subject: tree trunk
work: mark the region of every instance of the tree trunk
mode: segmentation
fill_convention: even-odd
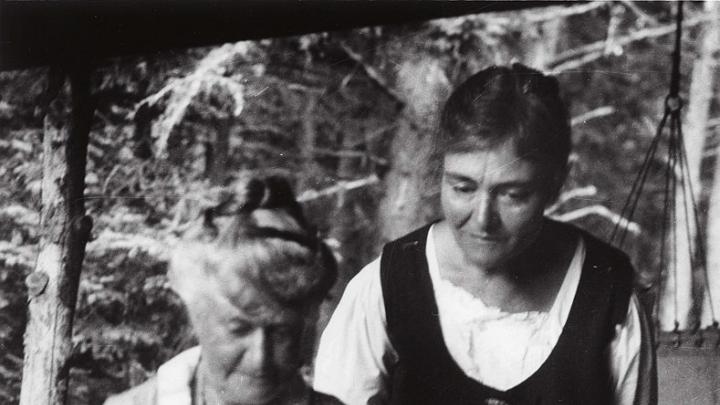
[[[709,326],[720,317],[720,161],[716,158],[713,181],[711,189],[707,221],[706,244],[707,252],[706,269],[700,269],[707,272],[707,288],[704,293],[701,321],[701,326]],[[702,68],[707,71],[703,74],[711,80],[697,83],[699,88],[702,82],[703,97],[707,97],[705,102],[709,105],[711,101],[712,91],[715,87],[712,77],[717,74],[720,51],[720,3],[708,1],[704,4],[705,12],[709,17],[704,35],[700,60],[698,64],[702,63]],[[697,125],[707,124],[709,109],[705,109],[702,121],[698,120]]]
[[[210,139],[206,142],[205,151],[206,176],[212,185],[223,185],[227,171],[228,154],[230,149],[230,133],[234,119],[230,114],[222,114],[222,116],[214,117],[211,121],[213,125],[211,129]]]
[[[405,109],[391,147],[391,167],[384,180],[386,193],[379,206],[380,244],[396,238],[408,232],[422,223],[423,196],[428,193],[424,189],[426,183],[422,173],[429,148],[427,135],[435,124],[435,118],[449,89],[449,82],[439,64],[428,59],[421,59],[416,61],[407,61],[402,64],[398,74],[398,86],[405,102]]]
[[[90,71],[86,69],[74,69],[70,74],[69,96],[67,86],[59,98],[52,102],[46,114],[44,126],[41,231],[40,249],[35,269],[27,278],[29,305],[29,318],[25,334],[25,353],[20,405],[63,405],[66,399],[73,318],[81,268],[92,223],[91,218],[85,215],[84,196],[87,145],[93,109],[90,98]]]
[[[301,190],[315,188],[315,184],[311,184],[307,181],[314,178],[317,171],[315,159],[315,150],[317,143],[317,133],[315,116],[318,99],[318,95],[308,92],[302,118],[302,142],[300,146],[301,150],[302,177],[299,179],[300,183],[297,188]]]
[[[549,64],[556,58],[558,46],[560,42],[565,24],[565,18],[557,18],[541,23],[535,23],[527,30],[531,32],[532,37],[525,41],[524,59],[523,63],[530,67],[537,69],[541,71],[547,69]]]
[[[697,233],[690,201],[684,201],[682,190],[678,183],[678,191],[675,196],[676,220],[671,225],[671,236],[674,227],[676,238],[668,239],[668,243],[675,248],[675,258],[670,255],[665,280],[661,294],[659,313],[660,328],[665,331],[674,330],[676,320],[680,329],[688,329],[692,323],[691,315],[693,308],[693,270],[704,271],[704,269],[692,269],[692,255],[696,250],[696,237]],[[714,66],[713,56],[718,50],[718,8],[716,2],[705,2],[705,10],[707,14],[714,14],[717,18],[711,19],[701,36],[699,58],[694,62],[690,87],[688,105],[684,125],[684,141],[689,171],[687,180],[693,187],[695,201],[699,201],[700,193],[700,170],[711,101],[714,78],[713,66]],[[687,217],[684,206],[687,202],[689,210]],[[677,271],[672,267],[673,260],[677,266]]]
[[[391,152],[391,169],[384,178],[386,194],[379,207],[380,243],[383,244],[406,233],[419,224],[421,185],[418,173],[421,169],[422,162],[418,160],[418,148],[424,148],[422,136],[418,133],[418,129],[414,127],[411,117],[403,116],[392,143]]]

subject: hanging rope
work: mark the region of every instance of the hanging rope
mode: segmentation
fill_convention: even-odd
[[[705,238],[700,224],[699,213],[692,182],[682,130],[681,119],[682,100],[679,95],[680,83],[681,41],[683,13],[683,1],[677,4],[675,44],[672,56],[672,69],[668,96],[666,97],[664,113],[654,137],[645,155],[639,172],[632,185],[622,210],[622,216],[630,223],[633,219],[639,200],[649,176],[661,144],[665,144],[667,148],[667,156],[664,169],[663,220],[661,225],[660,268],[665,269],[678,281],[678,244],[677,225],[678,215],[684,218],[691,268],[700,268],[703,274],[713,327],[717,329],[718,325],[709,284],[704,245]],[[611,242],[622,248],[627,237],[628,227],[622,225],[619,220],[615,225],[610,238]],[[676,286],[673,292],[674,310],[674,332],[677,340],[676,344],[680,344],[678,290]],[[657,293],[652,317],[657,321],[657,310],[660,293]],[[696,236],[693,241],[692,225],[695,227]],[[662,292],[662,277],[658,289]],[[665,139],[666,126],[669,130]],[[692,246],[696,246],[695,253]]]

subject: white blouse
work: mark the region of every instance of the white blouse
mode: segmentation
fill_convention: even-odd
[[[488,306],[465,290],[441,278],[434,245],[434,237],[428,236],[426,252],[428,265],[438,307],[440,322],[444,340],[452,357],[466,375],[483,384],[502,391],[509,390],[532,375],[547,359],[557,342],[567,319],[579,281],[585,254],[584,243],[580,238],[567,272],[553,305],[548,312],[537,312],[506,313],[495,307]]]
[[[487,306],[479,299],[440,276],[431,227],[426,244],[426,257],[438,308],[442,334],[450,355],[467,376],[485,385],[504,391],[521,383],[536,371],[547,359],[558,340],[566,321],[576,293],[585,256],[585,245],[580,237],[575,252],[553,305],[548,312],[506,313],[495,307]],[[387,336],[385,312],[380,279],[380,260],[376,259],[365,267],[349,283],[321,338],[315,366],[313,389],[331,395],[349,405],[366,404],[371,397],[386,390],[388,369],[397,359],[397,355]],[[616,335],[610,346],[610,365],[614,380],[616,405],[629,405],[633,404],[638,377],[640,352],[642,340],[637,299],[633,295],[625,323],[617,326]]]

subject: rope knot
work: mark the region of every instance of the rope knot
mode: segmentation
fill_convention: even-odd
[[[670,95],[666,97],[665,102],[665,106],[666,110],[672,113],[678,113],[682,108],[684,104],[684,101],[678,96],[674,96]]]

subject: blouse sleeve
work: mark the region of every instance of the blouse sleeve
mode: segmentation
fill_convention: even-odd
[[[632,295],[625,322],[617,326],[615,337],[610,346],[610,359],[615,391],[615,405],[657,405],[657,375],[655,367],[655,357],[652,332],[646,314],[642,309],[636,296]]]
[[[356,275],[348,284],[339,303],[321,337],[315,363],[313,386],[314,391],[333,396],[348,405],[362,405],[374,403],[384,396],[389,367],[396,362],[397,357],[387,335],[384,304],[380,282],[380,265],[378,259],[369,264]]]

